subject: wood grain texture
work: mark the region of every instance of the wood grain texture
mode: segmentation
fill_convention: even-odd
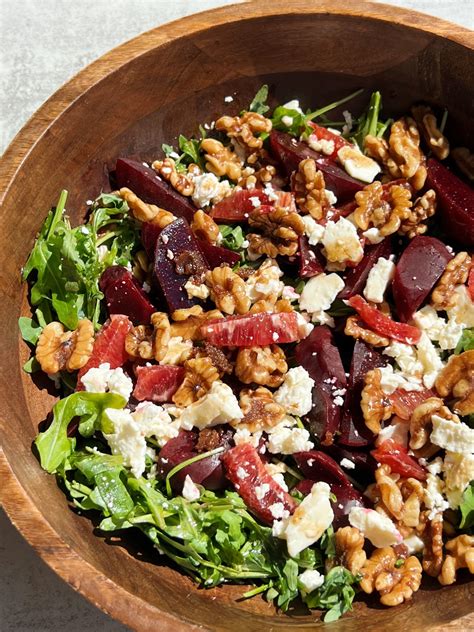
[[[317,626],[314,615],[293,612],[288,616],[279,615],[261,599],[237,603],[242,587],[227,587],[209,591],[197,590],[192,582],[169,567],[144,540],[108,538],[95,534],[90,520],[71,511],[53,478],[42,472],[30,447],[38,426],[48,413],[55,398],[41,385],[36,386],[20,368],[29,353],[17,336],[16,317],[28,311],[25,289],[20,286],[19,274],[47,209],[55,202],[60,188],[70,189],[68,212],[78,222],[85,212],[84,200],[94,197],[105,183],[104,164],[112,166],[117,155],[137,154],[146,159],[155,157],[162,142],[171,140],[178,132],[191,133],[200,122],[209,121],[224,110],[223,96],[236,93],[233,104],[224,106],[231,113],[240,111],[264,79],[273,85],[273,99],[284,100],[298,94],[305,105],[316,105],[361,87],[382,89],[387,113],[402,112],[413,100],[424,99],[449,108],[449,137],[473,144],[474,128],[473,33],[460,27],[413,12],[365,2],[273,1],[237,5],[186,18],[149,32],[116,49],[84,70],[47,101],[16,137],[4,156],[0,181],[1,196],[0,237],[4,256],[0,270],[2,339],[0,347],[1,496],[5,509],[16,526],[56,572],[99,607],[133,628],[141,630],[212,630],[309,629]],[[469,629],[473,619],[458,619],[472,612],[473,583],[466,583],[440,590],[434,583],[418,593],[413,602],[397,609],[382,609],[375,603],[358,603],[354,612],[330,628],[341,630],[388,630],[407,626],[414,630],[444,626],[456,619],[457,629]],[[354,111],[364,103],[363,98],[354,104]]]

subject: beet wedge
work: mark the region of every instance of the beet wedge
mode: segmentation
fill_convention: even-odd
[[[149,324],[151,315],[157,310],[151,302],[138,281],[129,270],[121,266],[111,266],[102,273],[99,283],[100,289],[104,293],[106,302],[107,309],[109,314],[123,314],[129,317],[134,324]]]

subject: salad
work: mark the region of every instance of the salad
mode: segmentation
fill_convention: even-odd
[[[197,138],[178,137],[177,146],[163,145],[161,155],[152,164],[120,157],[111,176],[112,193],[102,192],[89,206],[84,224],[72,227],[66,215],[67,191],[48,214],[22,273],[29,282],[32,317],[20,317],[20,331],[34,351],[24,370],[45,372],[60,392],[49,426],[35,438],[35,448],[43,469],[56,476],[73,507],[99,517],[100,532],[139,530],[151,540],[157,553],[205,588],[231,582],[241,584],[243,599],[261,595],[286,612],[297,598],[332,622],[351,609],[354,597],[374,593],[385,607],[411,601],[426,574],[443,586],[474,570],[474,273],[472,258],[474,228],[473,156],[466,147],[451,149],[444,133],[447,112],[438,117],[430,106],[416,103],[402,118],[383,120],[381,94],[372,93],[366,110],[357,117],[344,107],[361,91],[319,109],[303,111],[297,99],[269,110],[267,86],[261,88],[246,111],[232,112],[232,96],[225,99],[229,113],[199,127]]]

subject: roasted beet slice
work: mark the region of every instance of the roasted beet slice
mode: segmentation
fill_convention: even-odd
[[[299,276],[303,278],[309,278],[315,276],[324,272],[324,266],[318,257],[318,253],[309,245],[307,237],[304,235],[299,237],[299,247],[298,251],[299,269]]]
[[[141,240],[144,248],[150,261],[154,261],[156,245],[160,233],[162,229],[156,224],[148,222],[143,222],[141,228]]]
[[[189,298],[184,286],[190,275],[197,274],[208,269],[207,263],[204,259],[198,244],[186,221],[180,217],[162,230],[158,238],[155,253],[155,260],[153,274],[154,278],[158,283],[166,300],[171,313],[179,309],[187,309],[197,304],[197,300]],[[184,275],[178,272],[184,270]]]
[[[151,316],[156,310],[141,287],[137,279],[125,268],[121,266],[111,266],[102,273],[99,283],[101,290],[105,296],[107,309],[110,314],[123,314],[129,317],[134,324],[148,324]]]
[[[156,403],[163,403],[170,402],[172,397],[182,382],[184,377],[184,368],[172,365],[153,365],[149,366],[136,366],[137,382],[132,395],[139,401],[152,401]]]
[[[390,438],[379,445],[376,450],[371,451],[373,456],[377,462],[389,465],[392,472],[396,473],[405,478],[414,478],[418,480],[426,480],[427,472],[418,462],[415,458],[409,455],[406,448]]]
[[[437,214],[441,220],[441,224],[447,235],[455,241],[469,247],[474,247],[474,190],[465,182],[459,178],[446,167],[434,158],[430,158],[427,162],[427,186],[433,188],[437,194],[438,210]]]
[[[208,264],[209,268],[212,269],[218,267],[223,263],[232,267],[241,259],[240,254],[223,247],[217,246],[201,240],[198,240],[198,244],[201,251]]]
[[[305,477],[314,481],[323,481],[333,485],[351,485],[351,484],[345,473],[333,458],[321,451],[315,450],[294,453],[293,457],[300,471]]]
[[[357,340],[355,344],[351,364],[346,396],[344,404],[344,412],[341,425],[341,433],[338,439],[338,443],[350,447],[362,447],[367,445],[373,441],[374,435],[366,426],[364,421],[360,404],[361,394],[364,384],[364,379],[367,372],[373,369],[387,365],[387,358],[374,349],[368,346],[365,342]]]
[[[366,450],[350,448],[345,448],[340,445],[335,444],[323,448],[330,456],[340,464],[344,459],[353,463],[355,467],[351,469],[343,468],[351,478],[356,480],[362,484],[367,485],[374,481],[374,475],[377,465],[375,460],[370,453]]]
[[[452,256],[444,244],[436,238],[421,235],[414,238],[403,252],[398,262],[392,284],[392,290],[399,318],[403,322],[407,322],[422,304],[444,271]]]
[[[381,243],[367,246],[365,249],[363,258],[355,267],[350,269],[345,279],[345,286],[338,296],[341,299],[348,299],[353,296],[362,293],[366,283],[370,270],[380,257],[388,259],[391,254],[391,242],[390,238],[386,238]]]
[[[118,158],[116,165],[116,180],[119,188],[126,187],[130,189],[140,198],[145,202],[153,204],[171,212],[177,216],[192,221],[196,208],[188,199],[180,194],[157,174],[152,168],[147,166],[140,162],[124,158]]]
[[[356,192],[360,190],[364,187],[364,183],[354,179],[350,176],[332,160],[313,150],[304,142],[300,142],[284,132],[272,131],[270,135],[270,145],[273,155],[281,162],[289,176],[296,170],[301,160],[308,158],[312,158],[316,161],[317,167],[324,175],[326,187],[336,195],[340,202],[344,202],[352,198]]]
[[[257,189],[243,189],[235,191],[212,207],[210,214],[217,222],[241,222],[246,221],[250,213],[260,206],[271,206],[272,203],[268,195],[261,190]]]

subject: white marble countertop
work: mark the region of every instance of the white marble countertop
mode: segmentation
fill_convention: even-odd
[[[198,11],[230,4],[232,0],[85,0],[76,3],[71,0],[0,0],[1,24],[0,53],[0,111],[2,115],[0,150],[4,150],[15,134],[39,106],[62,84],[83,67],[113,47],[145,31],[161,24]],[[34,630],[38,632],[56,632],[63,629],[69,632],[81,632],[86,629],[113,632],[126,631],[125,627],[113,621],[90,604],[55,575],[40,559],[10,524],[0,509],[0,629],[4,632]],[[474,28],[474,3],[470,0],[397,0],[390,3],[418,10]]]

